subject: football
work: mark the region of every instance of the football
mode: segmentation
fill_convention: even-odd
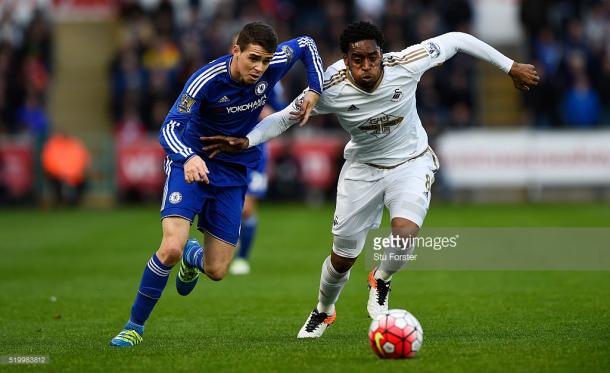
[[[418,320],[412,314],[405,310],[397,309],[391,309],[379,315],[373,320],[369,329],[369,340],[371,347],[376,354],[381,358],[397,359],[414,357],[421,347],[423,342],[423,330]]]

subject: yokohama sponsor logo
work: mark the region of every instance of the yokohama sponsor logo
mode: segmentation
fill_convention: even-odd
[[[229,114],[234,113],[250,110],[254,110],[260,107],[265,105],[267,97],[268,96],[264,95],[263,96],[256,100],[243,105],[235,106],[231,106],[226,108]]]

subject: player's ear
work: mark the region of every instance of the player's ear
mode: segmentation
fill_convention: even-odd
[[[348,58],[348,54],[343,54],[343,60],[346,67],[349,67]]]
[[[240,45],[234,44],[232,48],[232,54],[235,56],[240,54],[241,50],[239,46]]]

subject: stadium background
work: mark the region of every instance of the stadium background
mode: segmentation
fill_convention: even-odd
[[[610,1],[507,1],[503,0],[441,1],[360,0],[350,1],[225,1],[1,0],[0,7],[0,253],[4,258],[0,263],[0,354],[48,354],[57,370],[110,369],[116,364],[129,369],[191,369],[194,365],[226,370],[286,370],[295,365],[311,370],[388,369],[367,351],[363,313],[365,270],[356,270],[342,296],[338,324],[320,344],[300,345],[293,337],[315,298],[320,264],[329,249],[335,181],[346,137],[331,115],[313,119],[305,128],[293,129],[270,145],[272,182],[268,201],[261,206],[261,227],[253,254],[253,273],[249,279],[229,278],[214,287],[207,283],[191,297],[180,300],[170,287],[151,320],[145,347],[136,353],[141,362],[102,348],[125,318],[143,263],[159,242],[158,203],[164,179],[157,131],[167,110],[192,70],[227,51],[231,35],[246,22],[262,18],[274,26],[282,40],[307,33],[316,39],[326,67],[340,57],[337,37],[345,25],[355,19],[369,19],[383,27],[391,51],[448,31],[468,31],[519,61],[534,63],[542,78],[541,86],[523,95],[514,89],[508,78],[492,67],[461,54],[425,74],[418,88],[418,112],[442,163],[427,224],[432,227],[608,227],[610,190]],[[610,289],[607,272],[430,272],[402,273],[395,282],[392,300],[416,314],[428,332],[421,357],[412,363],[420,370],[606,370],[609,366]],[[87,187],[79,209],[56,205],[39,159],[46,139],[57,130],[81,138],[91,155]],[[303,70],[297,67],[283,81],[288,101],[304,88]],[[188,318],[195,329],[183,325]]]

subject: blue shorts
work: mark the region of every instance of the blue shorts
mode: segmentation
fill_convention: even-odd
[[[161,209],[161,218],[173,216],[183,217],[193,223],[196,215],[198,216],[198,229],[234,246],[236,245],[239,239],[242,209],[247,186],[214,186],[199,182],[189,184],[184,179],[183,163],[179,162],[166,162],[166,170],[167,178],[165,184]]]
[[[267,147],[265,143],[257,145],[261,147],[262,157],[259,164],[257,168],[253,169],[248,169],[247,180],[248,178],[248,185],[247,194],[251,196],[255,197],[259,199],[264,198],[268,188],[267,167],[268,152]]]

